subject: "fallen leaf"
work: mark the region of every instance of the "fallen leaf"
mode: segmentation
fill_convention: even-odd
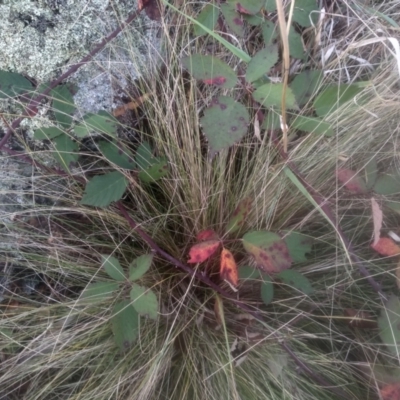
[[[231,252],[224,248],[221,253],[220,270],[220,275],[221,279],[225,280],[235,287],[238,285],[238,272],[237,265]]]
[[[206,230],[204,230],[199,232],[196,237],[196,238],[198,241],[202,241],[211,240],[211,239],[216,240],[218,239],[218,235],[217,234],[214,230],[210,229]]]
[[[392,256],[399,255],[400,253],[400,247],[390,238],[380,238],[376,244],[372,244],[371,247],[381,255],[384,256]]]
[[[374,230],[374,237],[373,246],[375,246],[379,241],[380,237],[380,233],[382,226],[383,218],[383,214],[381,208],[373,196],[371,199],[372,211]]]
[[[141,106],[143,102],[149,99],[150,95],[148,94],[144,94],[144,95],[137,98],[113,110],[113,116],[116,117],[120,116],[124,114],[129,110],[135,110],[135,111]]]
[[[400,400],[400,384],[399,382],[397,383],[389,384],[383,387],[380,391],[380,393],[382,400]]]
[[[336,175],[339,181],[344,184],[347,189],[352,192],[358,194],[366,193],[368,190],[364,179],[357,175],[357,172],[349,169],[337,169]]]
[[[220,240],[209,240],[197,244],[191,247],[189,254],[190,258],[187,263],[199,263],[203,262],[213,255],[217,250],[220,244]]]

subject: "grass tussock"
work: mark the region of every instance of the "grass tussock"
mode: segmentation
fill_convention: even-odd
[[[156,254],[153,267],[140,283],[154,290],[161,302],[158,321],[142,319],[137,343],[123,355],[114,345],[110,323],[111,308],[120,300],[129,298],[125,290],[97,305],[81,303],[80,294],[89,283],[110,279],[101,267],[100,254],[116,255],[125,270],[133,259],[151,250],[137,233],[131,229],[115,205],[101,210],[80,205],[83,186],[71,177],[36,171],[30,187],[18,194],[33,201],[6,215],[2,222],[1,262],[3,266],[0,330],[0,395],[13,399],[272,399],[325,399],[340,398],[377,399],[379,368],[394,366],[398,360],[390,358],[375,329],[353,329],[344,309],[367,311],[374,322],[383,303],[351,260],[335,229],[283,173],[286,163],[279,155],[270,135],[262,131],[261,140],[252,134],[253,124],[244,140],[208,161],[207,144],[199,125],[199,116],[216,92],[198,85],[180,67],[181,56],[196,52],[212,52],[235,65],[236,61],[227,51],[206,38],[193,42],[185,18],[173,18],[174,35],[167,23],[161,27],[166,33],[160,65],[149,65],[149,78],[141,81],[135,90],[150,95],[138,114],[121,117],[120,137],[129,147],[144,139],[152,143],[158,154],[167,158],[171,173],[157,185],[144,185],[125,171],[130,184],[123,203],[134,220],[165,251],[183,263],[198,231],[211,228],[220,234],[240,199],[250,196],[254,204],[246,222],[247,230],[300,231],[315,240],[309,261],[294,266],[311,281],[316,293],[310,298],[283,285],[277,286],[272,304],[264,306],[258,293],[259,282],[245,281],[239,287],[239,299],[260,312],[266,323],[260,324],[229,301],[223,300],[222,314],[215,311],[216,293]],[[395,261],[378,258],[369,246],[372,232],[370,198],[350,196],[335,179],[335,170],[343,165],[361,172],[374,156],[382,171],[398,166],[399,98],[399,62],[389,40],[399,31],[363,3],[353,2],[326,9],[311,64],[324,67],[326,81],[349,83],[362,77],[369,81],[359,98],[327,117],[336,134],[332,137],[309,135],[290,138],[290,158],[306,181],[327,200],[357,255],[388,294],[396,292]],[[72,174],[82,177],[105,165],[88,142],[83,159]],[[46,160],[46,147],[36,151],[21,136],[14,139],[36,159]],[[240,266],[253,265],[239,242],[233,242],[229,249],[237,255]],[[397,229],[399,217],[392,211],[385,209],[385,230]],[[376,5],[380,13],[397,16],[395,3]],[[218,275],[217,265],[193,267],[212,276]],[[331,388],[322,387],[317,375],[332,384]],[[295,361],[303,361],[315,376]],[[296,358],[284,347],[287,343]],[[182,10],[190,15],[192,8]],[[234,95],[241,99],[240,89]]]

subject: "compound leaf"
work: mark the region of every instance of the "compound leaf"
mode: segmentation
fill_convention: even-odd
[[[167,159],[163,158],[158,160],[158,162],[152,165],[146,169],[139,172],[139,179],[143,182],[148,183],[152,183],[158,180],[167,175],[169,171],[168,168],[168,164]]]
[[[249,266],[243,266],[238,268],[239,278],[239,279],[244,280],[252,279],[251,280],[259,279],[260,275],[260,271],[257,269],[253,267]]]
[[[58,136],[59,136],[64,133],[64,131],[57,127],[50,127],[46,128],[40,128],[34,131],[34,139],[39,140],[46,140],[53,139]]]
[[[117,281],[124,281],[125,279],[125,275],[123,270],[119,262],[116,258],[112,256],[102,255],[102,266],[105,270],[108,275],[113,279]]]
[[[228,0],[228,3],[233,4],[238,12],[248,15],[253,15],[259,12],[264,5],[265,4],[265,0]]]
[[[224,3],[220,6],[222,14],[228,26],[235,35],[239,37],[243,37],[244,35],[244,23],[242,19],[240,14],[235,9],[234,5],[228,3]]]
[[[322,119],[313,117],[308,117],[301,115],[297,115],[295,119],[291,123],[291,127],[298,130],[303,131],[310,133],[314,133],[329,136],[333,136],[334,132],[329,123],[323,121]]]
[[[261,25],[263,40],[264,40],[264,44],[267,46],[273,43],[278,37],[278,31],[276,25],[271,21],[267,20]]]
[[[303,27],[309,27],[313,25],[315,26],[318,21],[319,14],[318,12],[319,10],[317,6],[317,2],[314,0],[296,0],[293,13],[293,21],[297,23]]]
[[[300,107],[304,106],[315,94],[322,80],[323,76],[323,71],[314,69],[316,70],[306,70],[295,76],[293,80],[289,85],[296,99],[297,103]]]
[[[86,205],[98,207],[106,207],[114,201],[117,201],[121,199],[126,189],[128,182],[124,176],[124,175],[117,171],[114,171],[103,175],[94,177],[87,183],[83,197],[80,203]]]
[[[140,315],[147,316],[152,319],[156,320],[158,315],[158,308],[159,308],[157,296],[155,294],[152,290],[142,287],[135,283],[132,283],[132,288],[130,292],[130,296],[133,303],[131,304],[134,308]]]
[[[373,190],[377,193],[383,195],[390,195],[400,193],[400,179],[398,176],[386,174],[383,174],[378,178],[373,187]]]
[[[129,269],[129,279],[132,281],[139,279],[148,271],[152,263],[153,258],[153,254],[146,254],[137,258],[130,264]]]
[[[128,351],[137,338],[139,333],[139,316],[135,309],[132,306],[129,300],[124,300],[114,306],[112,315],[111,319],[112,329],[115,343],[119,347],[121,351]]]
[[[226,232],[230,233],[234,233],[238,231],[243,227],[252,207],[252,199],[249,197],[247,197],[241,201],[236,208],[233,213],[230,219],[226,228]]]
[[[88,285],[83,291],[79,300],[83,300],[91,302],[99,302],[112,296],[114,292],[118,289],[119,285],[115,282],[97,282]]]

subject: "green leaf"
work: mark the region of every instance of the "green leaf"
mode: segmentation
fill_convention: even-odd
[[[307,295],[311,295],[314,291],[314,290],[309,280],[302,274],[294,270],[286,270],[279,273],[279,274],[276,276],[286,284],[298,290]]]
[[[259,12],[264,5],[265,1],[266,0],[228,0],[228,3],[233,5],[234,6],[236,10],[243,14],[249,14],[253,15]]]
[[[278,31],[276,25],[271,21],[267,20],[261,25],[263,40],[264,38],[264,43],[266,46],[272,44],[278,37]]]
[[[261,128],[264,130],[275,130],[280,129],[281,125],[280,118],[279,114],[271,111],[266,114],[263,122]]]
[[[268,13],[272,13],[272,12],[276,11],[277,7],[276,2],[276,0],[266,0],[265,3],[265,9]]]
[[[283,90],[284,87],[282,83],[269,83],[261,86],[252,93],[254,100],[266,107],[275,107],[281,110],[281,105]],[[291,109],[298,109],[294,96],[289,86],[286,90],[286,108]]]
[[[295,76],[293,80],[289,85],[296,99],[298,105],[301,107],[308,103],[308,102],[316,93],[323,78],[323,71],[319,70],[306,70]]]
[[[82,138],[88,136],[91,132],[95,132],[101,134],[107,135],[115,138],[118,125],[118,120],[113,116],[109,113],[105,111],[100,111],[96,114],[90,113],[85,115],[82,122],[74,127],[74,132],[77,137]]]
[[[132,288],[130,292],[130,296],[133,303],[132,305],[135,309],[140,315],[145,315],[152,319],[156,320],[158,315],[158,310],[159,306],[157,297],[154,292],[149,289],[140,286],[135,283],[132,283]]]
[[[240,202],[234,211],[228,223],[226,228],[226,232],[231,234],[236,232],[240,230],[244,225],[249,214],[251,210],[252,204],[252,200],[249,196]]]
[[[111,297],[118,288],[119,287],[118,283],[114,282],[98,282],[87,285],[81,295],[80,300],[83,300],[91,302],[99,302]]]
[[[235,9],[235,8],[232,4],[224,3],[220,6],[222,14],[224,17],[225,21],[232,32],[237,36],[241,38],[244,37],[244,23],[240,15]]]
[[[317,4],[315,0],[296,0],[294,8],[292,17],[293,21],[297,23],[303,27],[310,27],[317,24],[319,16],[319,10]]]
[[[378,175],[378,167],[376,159],[374,155],[368,162],[368,163],[365,168],[365,180],[367,189],[372,189],[377,179]]]
[[[293,262],[303,262],[307,261],[306,254],[312,252],[312,240],[309,236],[302,234],[298,232],[293,231],[286,236],[284,240],[289,250],[289,254]]]
[[[128,183],[124,175],[117,171],[116,171],[99,176],[95,176],[87,183],[83,197],[80,204],[88,205],[98,207],[106,207],[114,201],[117,201],[121,199],[124,193]]]
[[[229,65],[216,57],[198,54],[194,54],[194,55],[183,58],[182,63],[185,69],[187,69],[196,79],[200,79],[205,83],[227,89],[233,88],[237,82],[237,75]]]
[[[243,237],[243,245],[246,251],[254,257],[257,264],[262,270],[268,273],[277,273],[290,267],[292,262],[286,243],[280,238],[280,236],[274,233],[265,231],[254,231],[246,233]]]
[[[64,133],[60,128],[56,127],[50,127],[46,128],[40,128],[34,131],[34,139],[39,140],[40,140],[52,139]]]
[[[357,94],[361,92],[363,88],[359,85],[353,84],[341,84],[340,86],[336,85],[328,87],[321,92],[317,97],[314,102],[314,107],[316,112],[318,116],[323,117],[335,111],[347,102],[353,99]]]
[[[384,174],[379,177],[373,187],[373,190],[377,193],[383,195],[390,195],[400,193],[400,177],[394,175]]]
[[[295,129],[311,133],[328,136],[333,136],[334,132],[329,123],[325,122],[320,118],[301,116],[303,115],[297,115],[295,119],[291,123],[291,127]]]
[[[105,270],[108,275],[113,279],[117,281],[121,281],[121,282],[125,280],[125,275],[123,270],[119,262],[116,258],[112,256],[102,255],[102,266]]]
[[[290,29],[288,37],[289,47],[289,52],[291,56],[298,59],[305,60],[306,58],[306,54],[303,48],[303,41],[302,43],[301,35],[294,30],[293,25]]]
[[[135,309],[131,306],[129,299],[118,303],[114,306],[112,315],[111,319],[112,329],[114,336],[114,340],[116,344],[122,352],[128,351],[137,338],[139,333],[139,316]]]
[[[14,97],[22,93],[32,90],[33,86],[31,82],[22,76],[21,74],[0,70],[0,99],[6,99],[10,97]]]
[[[274,288],[273,283],[267,274],[263,274],[263,282],[261,286],[261,297],[265,305],[266,305],[270,304],[273,298],[274,292]]]
[[[384,204],[391,209],[396,212],[400,214],[400,204],[399,202],[389,201],[385,201]]]
[[[153,164],[158,162],[158,160],[153,156],[151,147],[149,143],[145,141],[138,148],[136,152],[135,159],[137,165],[139,169],[144,170],[151,166]]]
[[[67,134],[63,133],[53,139],[53,143],[55,148],[55,150],[52,154],[56,162],[60,164],[61,168],[68,172],[69,172],[69,167],[72,162],[77,162],[79,154],[78,153],[78,144],[71,139]]]
[[[53,98],[53,109],[55,117],[58,123],[65,129],[69,128],[71,125],[73,120],[72,115],[76,108],[74,102],[73,96],[69,89],[69,85],[65,84],[56,87],[55,89],[51,90],[51,95]]]
[[[219,16],[219,11],[217,7],[216,8],[214,4],[208,4],[201,11],[196,19],[196,21],[200,23],[206,27],[211,30],[213,30]],[[195,36],[201,36],[207,33],[206,32],[205,30],[199,26],[195,24],[194,27],[194,32]]]
[[[247,108],[242,104],[234,101],[231,97],[224,96],[220,96],[213,100],[209,108],[206,109],[203,116],[200,121],[204,133],[207,137],[210,149],[211,160],[218,151],[228,148],[242,139],[247,132],[250,118]]]
[[[246,80],[249,82],[253,82],[269,72],[271,68],[275,65],[278,60],[278,49],[277,45],[271,45],[256,53],[248,65],[246,76]]]
[[[238,268],[239,275],[239,279],[246,280],[255,280],[260,278],[260,274],[259,270],[253,267],[249,266],[243,266]]]
[[[134,160],[132,152],[127,148],[120,143],[119,143],[114,140],[110,141],[100,141],[98,144],[99,149],[106,159],[110,162],[122,168],[131,170],[136,168],[136,164]]]
[[[132,281],[139,279],[148,271],[152,263],[153,258],[153,254],[146,254],[137,258],[130,264],[129,269],[129,279]]]
[[[155,164],[154,164],[145,170],[144,171],[140,171],[138,176],[141,181],[147,183],[151,183],[155,182],[168,174],[169,170],[168,167],[168,163],[165,159],[161,159],[161,161]]]
[[[383,342],[388,348],[389,351],[396,357],[398,357],[400,352],[400,299],[396,296],[391,296],[388,301],[385,308],[382,309],[380,317],[378,319],[378,324],[380,336]]]
[[[242,14],[242,18],[250,25],[253,26],[257,26],[261,25],[264,21],[264,20],[263,16],[259,14],[253,15],[248,15]]]

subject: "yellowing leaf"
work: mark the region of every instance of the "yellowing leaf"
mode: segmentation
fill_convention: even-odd
[[[217,250],[220,244],[219,240],[213,239],[215,240],[208,240],[197,244],[191,247],[189,253],[190,259],[186,262],[191,263],[199,263],[203,262],[213,255]]]
[[[243,237],[243,246],[247,252],[254,256],[257,266],[269,274],[274,273],[278,273],[286,269],[290,268],[292,262],[287,245],[280,237],[280,236],[274,233],[265,231],[253,231],[246,233]]]
[[[370,246],[381,255],[386,256],[392,256],[399,255],[400,253],[400,247],[390,238],[380,238],[376,244],[374,243]]]
[[[220,275],[221,279],[225,280],[231,284],[236,287],[238,284],[238,272],[237,265],[231,252],[224,248],[221,253],[220,270]]]

